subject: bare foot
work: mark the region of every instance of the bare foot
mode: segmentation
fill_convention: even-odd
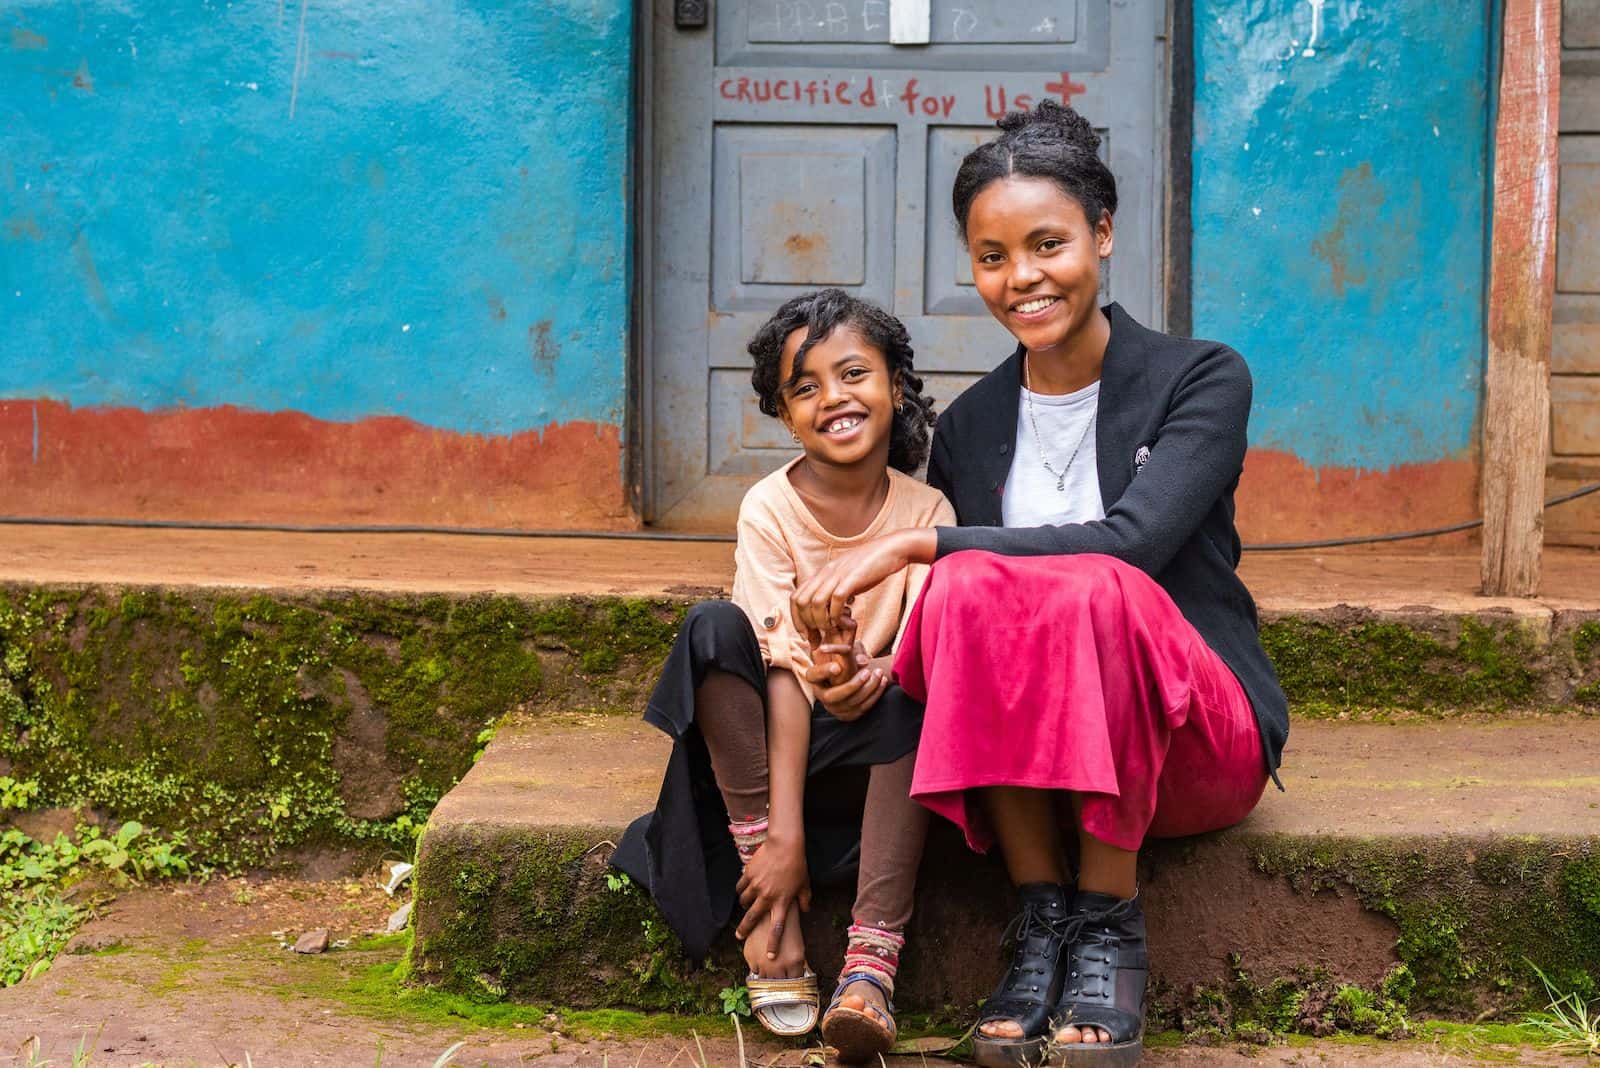
[[[761,921],[744,941],[744,956],[751,973],[763,978],[795,978],[803,976],[807,969],[805,946],[797,915],[786,924],[779,942],[776,958],[769,958],[767,953],[772,924],[766,920]]]
[[[1088,1026],[1081,1028],[1071,1025],[1057,1029],[1054,1036],[1054,1041],[1059,1044],[1088,1044],[1110,1041],[1110,1036],[1104,1029]],[[981,1025],[979,1029],[982,1035],[997,1038],[1020,1038],[1024,1035],[1021,1027],[1015,1020],[990,1020]]]
[[[1069,1025],[1058,1029],[1055,1033],[1054,1040],[1057,1044],[1090,1044],[1106,1042],[1110,1042],[1110,1034],[1101,1028],[1090,1026],[1080,1027]]]
[[[846,985],[838,1000],[838,1006],[860,1012],[866,1012],[869,1005],[887,1016],[889,1012],[887,1003],[880,989],[871,983],[865,981],[857,980]]]
[[[1017,1021],[1005,1019],[987,1021],[980,1025],[979,1032],[987,1037],[1007,1039],[1016,1039],[1024,1037],[1023,1029]]]

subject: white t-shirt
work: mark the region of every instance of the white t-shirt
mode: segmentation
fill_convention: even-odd
[[[1100,384],[1099,380],[1080,390],[1066,395],[1042,395],[1021,389],[1015,450],[1002,499],[1002,520],[1004,527],[1031,527],[1085,522],[1104,518],[1105,514],[1098,484],[1095,429]],[[1042,439],[1043,454],[1057,473],[1052,475],[1041,461],[1041,444],[1034,434],[1035,419]],[[1065,467],[1065,477],[1059,490],[1056,484]],[[1031,399],[1033,418],[1028,414]]]

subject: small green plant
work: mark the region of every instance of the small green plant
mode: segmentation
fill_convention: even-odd
[[[15,780],[8,776],[0,776],[0,811],[24,811],[38,797],[40,789],[38,782],[33,780]]]
[[[88,914],[87,910],[66,900],[64,891],[94,872],[123,883],[190,875],[191,868],[186,839],[180,834],[164,836],[146,830],[141,824],[129,820],[109,835],[93,825],[79,824],[73,838],[59,832],[51,842],[36,841],[14,827],[0,831],[0,989],[44,973]],[[16,782],[7,779],[0,786],[12,799],[21,793]]]
[[[721,989],[718,996],[721,1003],[721,1010],[724,1015],[735,1015],[749,1017],[752,1013],[748,988],[741,985],[736,987],[726,987]]]
[[[499,724],[498,720],[492,721],[479,732],[475,739],[476,748],[471,759],[474,764],[481,758],[497,732]]]
[[[169,878],[190,874],[189,858],[185,850],[186,838],[180,833],[164,838],[147,833],[139,822],[128,821],[111,838],[103,837],[99,829],[91,826],[80,829],[80,852],[86,858],[97,861],[109,870],[124,872],[134,879]]]
[[[1408,1032],[1408,1022],[1403,1008],[1384,998],[1358,986],[1342,985],[1336,991],[1331,1003],[1329,1018],[1343,1032],[1389,1038],[1404,1038]]]
[[[0,989],[45,973],[54,958],[65,946],[81,922],[84,912],[51,892],[34,890],[15,900],[6,899],[0,906]]]
[[[1526,1015],[1526,1022],[1550,1048],[1566,1053],[1600,1056],[1600,1009],[1587,1003],[1575,992],[1561,993],[1537,966],[1529,963],[1542,983],[1550,1000],[1546,1010]]]
[[[605,877],[607,889],[611,892],[616,893],[624,892],[631,887],[631,880],[625,873],[613,872],[608,872]]]

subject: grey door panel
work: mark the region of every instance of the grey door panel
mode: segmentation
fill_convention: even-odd
[[[1010,352],[1014,341],[984,310],[951,216],[950,189],[962,156],[994,133],[995,117],[1046,97],[1069,100],[1099,125],[1121,199],[1107,292],[1139,319],[1160,327],[1160,213],[1164,199],[1166,74],[1161,0],[925,0],[927,45],[888,44],[893,0],[719,0],[706,30],[677,30],[670,0],[654,0],[652,76],[648,97],[653,146],[646,352],[647,517],[671,527],[726,529],[746,487],[793,456],[795,446],[778,422],[759,414],[749,382],[748,338],[783,300],[831,284],[887,307],[906,323],[931,394],[945,403]]]

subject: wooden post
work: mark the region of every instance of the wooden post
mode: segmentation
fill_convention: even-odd
[[[1549,440],[1550,399],[1549,372],[1556,244],[1561,0],[1505,0],[1502,64],[1495,160],[1485,408],[1483,417],[1482,498],[1485,518],[1481,569],[1483,594],[1493,596],[1535,596],[1539,588],[1543,530],[1543,499]]]

